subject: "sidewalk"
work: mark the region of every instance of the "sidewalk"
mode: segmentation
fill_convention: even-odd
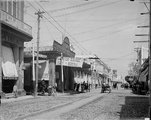
[[[23,96],[15,98],[5,98],[1,99],[1,103],[3,104],[4,103],[14,102],[23,100],[28,99],[34,98],[34,96],[30,95],[25,95],[27,96]]]
[[[57,96],[36,96],[38,97],[30,96],[24,96],[16,98],[4,99],[2,99],[2,103],[0,109],[0,119],[1,117],[5,120],[14,120],[18,118],[19,117],[27,116],[32,114],[37,113],[43,112],[48,110],[58,108],[56,107],[64,106],[68,104],[72,103],[79,100],[93,96],[95,94],[100,94],[100,88],[96,89],[92,89],[91,92],[77,94],[73,94],[71,95],[68,93],[57,93]]]
[[[22,96],[15,98],[16,97],[6,98],[2,98],[1,101],[2,105],[4,103],[15,102],[28,99],[32,99],[36,97],[32,95],[25,95],[27,96]],[[62,92],[58,92],[57,91],[56,96],[64,96],[76,94],[84,94],[82,93],[77,93],[73,92],[75,93],[71,92],[67,92],[61,93]],[[91,89],[91,92],[96,92],[97,90],[97,92],[101,91],[100,88],[94,89],[95,88]],[[43,97],[48,96],[47,94],[46,92],[46,94],[42,96],[43,95],[37,95],[37,97]],[[55,97],[53,96],[49,96],[50,97]]]

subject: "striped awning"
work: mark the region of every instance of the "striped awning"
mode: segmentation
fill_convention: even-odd
[[[139,81],[142,82],[146,82],[147,77],[149,69],[148,71],[148,67],[140,74]]]
[[[4,46],[2,46],[2,66],[3,78],[6,79],[15,79],[19,76],[18,75],[16,67],[14,60],[14,56],[13,53],[12,48]]]

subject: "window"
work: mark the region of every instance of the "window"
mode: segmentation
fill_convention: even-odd
[[[6,11],[6,1],[0,1],[0,8],[5,11]]]
[[[5,7],[5,11],[7,11],[7,1],[8,0],[4,1]]]
[[[1,10],[3,7],[3,3],[4,2],[0,1],[0,6]]]
[[[14,0],[13,3],[13,16],[16,18],[17,4],[16,0]]]
[[[11,14],[12,14],[12,1],[8,1],[8,13]]]

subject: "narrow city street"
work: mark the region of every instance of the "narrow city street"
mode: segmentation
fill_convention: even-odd
[[[98,98],[98,93],[95,93],[96,95],[90,97],[85,99],[80,100],[68,105],[61,108],[56,109],[48,111],[44,113],[33,116],[32,117],[24,118],[24,120],[124,120],[122,119],[131,120],[135,120],[135,119],[139,120],[143,120],[148,117],[148,106],[149,108],[148,101],[148,96],[139,95],[135,95],[131,93],[131,90],[120,89],[118,90],[112,90],[112,92],[108,94],[109,93],[105,93],[103,96],[99,96]]]
[[[151,32],[151,0],[0,0],[0,120],[149,120],[151,117]]]

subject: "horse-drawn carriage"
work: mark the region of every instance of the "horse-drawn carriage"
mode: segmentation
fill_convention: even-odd
[[[107,91],[110,93],[111,92],[111,88],[110,88],[109,84],[104,84],[106,83],[102,84],[101,94],[102,93],[103,93]]]

